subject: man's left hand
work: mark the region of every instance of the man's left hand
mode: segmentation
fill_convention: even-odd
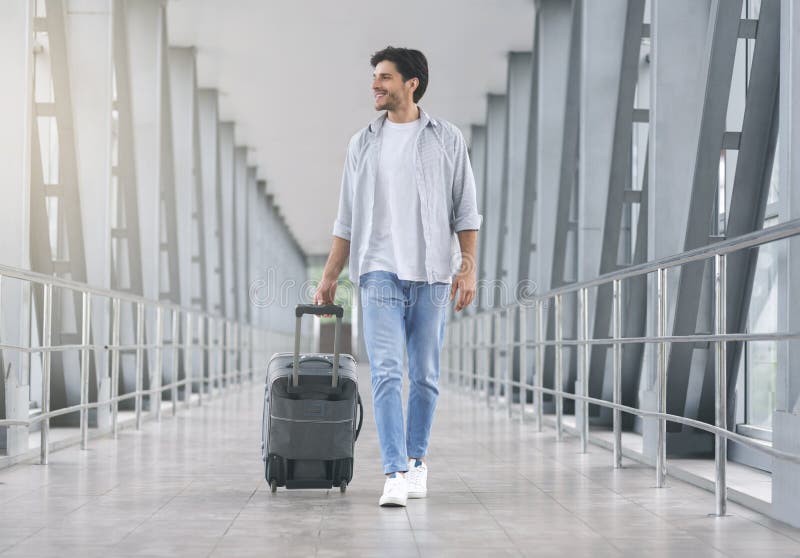
[[[460,272],[455,276],[451,287],[450,300],[454,300],[457,295],[458,299],[455,307],[455,311],[459,311],[471,304],[475,296],[476,288],[476,279],[474,271],[469,270]]]

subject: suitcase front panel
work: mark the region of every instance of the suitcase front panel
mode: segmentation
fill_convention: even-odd
[[[315,399],[287,399],[275,396],[271,402],[270,413],[269,452],[279,455],[287,459],[304,459],[329,460],[353,457],[355,408],[352,400],[331,401]]]

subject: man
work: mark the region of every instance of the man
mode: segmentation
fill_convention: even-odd
[[[418,105],[428,85],[427,58],[417,50],[389,47],[374,54],[370,61],[374,71],[372,85],[376,108],[382,115],[350,139],[343,176],[338,214],[333,231],[333,243],[314,302],[320,304],[333,302],[339,275],[349,254],[350,277],[360,285],[363,330],[371,371],[374,411],[386,479],[380,506],[405,506],[408,498],[421,498],[427,495],[427,466],[425,460],[438,392],[439,356],[443,339],[448,295],[458,312],[472,302],[476,288],[475,249],[482,217],[477,212],[475,186],[463,135],[453,124],[428,116]],[[407,351],[410,386],[405,431],[401,397],[404,345]]]

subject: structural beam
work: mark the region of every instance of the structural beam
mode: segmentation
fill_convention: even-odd
[[[29,233],[31,164],[41,165],[40,160],[31,161],[33,81],[33,8],[30,2],[3,2],[0,6],[0,71],[4,77],[4,86],[0,88],[0,148],[0,181],[6,186],[3,190],[3,202],[0,206],[0,263],[25,269],[30,269],[30,238]],[[5,373],[0,374],[0,418],[27,420],[29,413],[29,391],[35,388],[30,384],[28,362],[23,355],[15,351],[3,350],[0,354],[0,366]],[[0,318],[0,339],[7,344],[24,344],[29,340],[31,310],[30,305],[30,289],[16,282],[0,280],[0,306],[4,309]],[[0,453],[15,455],[28,449],[28,429],[24,427],[0,428]]]
[[[800,7],[793,0],[781,0],[780,49],[780,85],[779,108],[781,119],[779,138],[780,221],[800,218],[800,129],[800,111],[796,101],[800,93],[800,42],[797,35],[800,30]],[[795,339],[778,344],[778,372],[776,382],[776,410],[773,417],[773,447],[787,452],[800,453],[800,366],[800,340]],[[778,331],[800,331],[800,298],[797,293],[797,286],[800,279],[800,239],[795,237],[784,244],[784,260],[778,269]],[[800,466],[781,460],[775,460],[772,477],[773,516],[800,528]]]
[[[202,176],[204,221],[205,225],[206,267],[206,274],[208,285],[208,307],[212,312],[225,314],[225,275],[223,267],[224,257],[224,245],[222,232],[223,212],[220,173],[220,153],[218,92],[213,89],[200,89],[198,93],[199,126],[200,136],[200,153]]]

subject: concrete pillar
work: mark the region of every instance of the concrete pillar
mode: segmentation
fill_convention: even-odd
[[[800,92],[800,8],[793,0],[782,0],[781,5],[780,84],[779,103],[780,119],[779,142],[779,191],[780,221],[800,218],[800,112],[797,108],[797,96]],[[773,447],[785,451],[800,454],[800,368],[797,364],[800,360],[800,339],[778,342],[778,375],[776,381],[776,410],[773,416]],[[783,256],[780,260],[778,280],[778,331],[800,331],[800,298],[797,293],[797,286],[800,275],[800,239],[796,237],[783,243]],[[776,458],[773,465],[772,478],[773,516],[800,528],[800,466]]]
[[[170,47],[168,56],[169,86],[171,101],[170,105],[174,161],[174,184],[176,199],[180,279],[180,301],[183,306],[192,306],[193,281],[192,256],[196,250],[193,244],[193,194],[195,175],[195,167],[200,173],[199,164],[194,159],[195,121],[194,117],[197,104],[195,51],[194,47]]]
[[[4,78],[4,84],[0,89],[0,148],[0,181],[6,186],[3,190],[3,202],[0,206],[0,264],[30,270],[30,191],[32,98],[33,6],[31,2],[4,2],[0,7],[0,70]],[[24,356],[5,349],[2,353],[2,372],[0,376],[0,418],[28,420],[29,371]],[[0,339],[3,343],[14,344],[27,342],[30,310],[21,302],[29,297],[30,289],[14,281],[0,279],[0,306],[3,310],[0,320]],[[0,428],[0,451],[12,456],[28,449],[28,429],[24,427]]]
[[[486,146],[485,177],[483,184],[483,207],[484,223],[479,240],[481,244],[481,259],[479,263],[479,278],[494,286],[500,278],[496,277],[496,264],[499,256],[497,252],[498,238],[503,225],[500,221],[501,197],[505,189],[503,183],[503,172],[505,151],[507,115],[506,95],[489,94],[487,105]],[[484,299],[478,302],[483,309],[498,304],[495,289],[483,289]]]
[[[91,286],[110,289],[111,255],[110,187],[111,181],[111,133],[113,62],[113,21],[110,0],[69,0],[66,15],[66,36],[77,158],[77,169],[87,281]],[[92,343],[102,345],[109,341],[110,300],[94,298],[92,302],[91,323]],[[106,355],[99,351],[93,351],[94,378],[90,378],[90,400],[107,400],[110,395],[110,381]],[[110,407],[99,407],[97,411],[98,426],[110,426]]]
[[[612,146],[621,66],[620,57],[622,48],[627,0],[609,0],[602,2],[583,2],[582,27],[582,46],[580,106],[579,111],[580,116],[578,198],[578,261],[577,278],[581,281],[596,277],[599,271],[607,190],[607,178],[610,173]],[[594,321],[594,290],[590,290],[589,323]]]
[[[536,230],[536,265],[533,276],[541,293],[550,289],[550,272],[553,260],[553,246],[555,233],[562,144],[565,108],[571,17],[570,2],[562,0],[541,0],[537,3],[540,17],[537,60],[539,74],[537,82],[538,90],[533,93],[537,96],[538,107],[536,197],[537,208],[534,223]]]
[[[471,129],[469,154],[476,185],[476,197],[478,204],[478,209],[480,213],[484,212],[485,202],[486,150],[486,125],[472,125]],[[478,262],[482,262],[482,251],[485,245],[484,241],[479,241],[478,251],[476,255]],[[477,311],[477,302],[461,312],[467,312],[471,315]],[[485,271],[479,267],[477,276],[481,279],[485,279]],[[477,297],[482,296],[478,293]]]
[[[520,248],[522,221],[522,210],[524,193],[532,72],[532,56],[530,52],[511,52],[508,59],[507,97],[508,105],[506,131],[507,135],[506,144],[505,169],[504,173],[506,185],[505,217],[502,221],[503,231],[503,241],[500,245],[500,251],[498,255],[501,259],[502,277],[497,277],[507,283],[505,303],[510,303],[513,299],[518,278],[518,257]]]
[[[218,91],[211,89],[199,89],[198,94],[198,105],[202,180],[204,201],[203,206],[207,253],[206,254],[206,272],[208,284],[209,309],[215,313],[224,313],[224,276],[222,266],[221,203],[219,159],[219,132]]]
[[[160,246],[162,233],[161,218],[162,158],[171,145],[164,145],[162,129],[164,125],[162,94],[164,72],[162,67],[163,61],[164,2],[160,0],[139,0],[125,3],[129,44],[132,112],[136,168],[143,287],[143,297],[157,301],[161,296],[161,279],[162,267]],[[149,343],[155,340],[155,323],[152,312],[145,312],[145,340]],[[145,361],[146,371],[143,385],[149,387],[148,380],[155,368],[155,350],[148,350]],[[134,377],[124,374],[124,389],[129,392],[135,388]],[[169,321],[165,320],[165,332],[169,331]],[[168,358],[164,358],[165,364],[172,361]]]
[[[220,169],[220,181],[222,197],[221,203],[222,213],[221,233],[223,240],[224,259],[221,267],[224,275],[224,283],[226,288],[225,303],[225,316],[234,320],[238,314],[237,300],[234,295],[236,291],[235,282],[234,252],[235,248],[234,201],[234,126],[233,122],[222,122],[219,129]]]
[[[705,51],[710,6],[708,1],[676,0],[668,2],[657,1],[651,3],[651,28],[650,137],[648,191],[648,259],[653,260],[682,251],[689,209],[687,201],[691,196],[692,179],[700,126],[699,117],[703,101],[703,57],[698,54]],[[655,367],[656,348],[648,343],[645,353],[645,370],[641,406],[655,411],[657,402]],[[643,422],[644,454],[655,461],[657,433],[657,421],[648,419]],[[667,287],[669,302],[667,331],[671,331],[678,276],[670,273]],[[656,277],[648,277],[648,309],[656,308]],[[656,335],[655,311],[647,315],[647,335]]]
[[[234,239],[236,302],[239,321],[247,321],[247,284],[246,275],[247,245],[246,232],[247,214],[246,210],[248,177],[247,156],[247,146],[237,146],[235,150],[234,215]]]
[[[162,0],[144,0],[126,3],[128,28],[136,168],[142,254],[143,294],[146,298],[159,299],[159,239],[160,192],[161,126],[161,41],[163,6]]]

